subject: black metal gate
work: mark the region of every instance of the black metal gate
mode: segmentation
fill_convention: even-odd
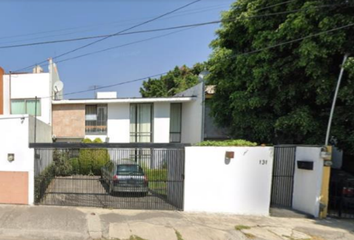
[[[110,144],[54,143],[52,144],[30,144],[35,150],[35,200],[36,204],[52,205],[97,207],[127,209],[150,209],[183,210],[184,169],[184,144],[152,144],[148,143]]]
[[[331,171],[331,175],[329,191],[329,201],[328,216],[334,217],[354,219],[354,175],[352,175],[340,170],[332,169]]]
[[[274,147],[274,160],[273,169],[272,184],[271,201],[271,205],[276,206],[287,207],[291,208],[292,206],[293,190],[294,180],[295,162],[296,146],[279,145]]]

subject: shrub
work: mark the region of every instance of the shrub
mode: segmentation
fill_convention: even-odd
[[[101,167],[103,167],[110,159],[110,157],[107,149],[94,149],[92,152],[93,158],[92,167],[92,171],[94,175],[100,175],[101,173]],[[99,138],[97,138],[92,142],[97,143],[102,143],[102,140]]]
[[[77,158],[72,158],[69,160],[72,166],[72,170],[73,174],[80,174],[80,170],[79,159]]]
[[[34,192],[35,203],[39,203],[47,189],[50,183],[55,176],[55,164],[53,163],[47,167],[44,171],[35,177],[34,182],[35,180],[35,187]]]
[[[54,168],[54,172],[56,176],[68,176],[72,174],[73,170],[73,168],[69,160],[69,152],[65,150],[59,150],[55,149],[53,153],[53,160]]]
[[[110,159],[110,157],[107,149],[100,149],[94,148],[96,149],[80,149],[79,157],[78,161],[79,165],[79,173],[85,175],[100,175],[101,173],[101,167],[105,165]],[[102,143],[101,139],[97,138],[92,142],[90,139],[85,139],[84,138],[83,143]]]
[[[234,140],[216,141],[204,141],[196,144],[196,146],[257,146],[257,143],[248,141],[247,140],[237,139],[232,139]]]

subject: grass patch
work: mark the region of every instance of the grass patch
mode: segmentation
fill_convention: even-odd
[[[181,233],[176,230],[175,231],[177,238],[177,240],[184,240],[181,234]]]
[[[162,195],[167,196],[167,182],[166,184],[167,178],[167,169],[149,169],[145,168],[144,170],[149,182],[149,189],[156,192],[157,193]]]
[[[236,225],[235,228],[238,232],[239,231],[250,229],[251,227],[243,225]]]
[[[252,234],[248,233],[243,233],[248,239],[252,239],[256,238],[256,236]]]
[[[205,141],[195,144],[198,146],[257,146],[257,143],[248,141],[247,140],[239,139],[234,139],[234,140],[216,141]]]
[[[157,193],[162,195],[167,196],[167,184],[164,182],[149,182],[149,189],[150,189]]]

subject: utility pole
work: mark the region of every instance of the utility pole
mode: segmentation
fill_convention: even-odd
[[[329,199],[329,192],[330,176],[332,156],[332,151],[333,151],[332,147],[328,145],[329,143],[329,139],[332,121],[334,113],[335,106],[339,89],[343,75],[344,71],[344,65],[349,55],[350,54],[345,54],[343,60],[336,87],[335,92],[332,103],[328,124],[326,135],[324,153],[322,159],[323,157],[323,163],[322,182],[320,202],[320,210],[319,214],[320,218],[324,218],[327,216]]]
[[[325,146],[327,146],[329,142],[329,138],[331,127],[334,111],[337,98],[338,93],[342,78],[344,71],[344,65],[349,55],[350,54],[345,54],[343,60],[341,67],[340,73],[338,79],[336,88],[334,96],[332,103],[332,105],[329,119],[328,124],[326,136],[325,142]]]

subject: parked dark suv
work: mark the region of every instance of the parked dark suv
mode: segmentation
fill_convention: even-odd
[[[130,161],[124,161],[117,163],[110,161],[104,166],[101,170],[102,179],[108,184],[108,190],[110,194],[126,192],[133,193],[140,193],[143,195],[147,195],[148,191],[148,181],[146,176],[143,170],[136,162]]]

